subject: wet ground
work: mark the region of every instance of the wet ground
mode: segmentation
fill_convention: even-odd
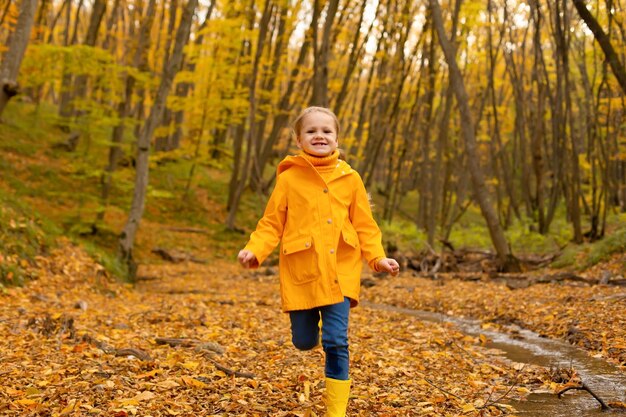
[[[497,349],[507,358],[516,363],[536,365],[551,369],[567,369],[574,370],[582,381],[600,398],[607,402],[626,402],[626,373],[601,358],[592,357],[586,352],[563,341],[549,339],[527,330],[517,329],[510,333],[504,333],[482,328],[479,321],[456,318],[437,313],[416,310],[389,305],[364,302],[364,307],[373,309],[391,311],[414,317],[418,320],[439,323],[452,323],[462,332],[471,336],[487,338],[486,347]],[[587,391],[570,391],[560,398],[551,390],[545,389],[531,394],[523,401],[508,401],[517,411],[517,415],[529,417],[607,416],[607,411],[602,410],[599,402]]]

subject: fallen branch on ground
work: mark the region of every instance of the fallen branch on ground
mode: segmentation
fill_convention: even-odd
[[[187,261],[195,263],[205,264],[209,262],[204,259],[200,259],[193,256],[187,253],[182,252],[174,250],[170,250],[162,248],[157,247],[152,249],[152,253],[159,255],[164,260],[175,263],[179,263]]]
[[[482,278],[482,274],[470,273],[454,273],[456,274],[452,274],[448,275],[453,279],[455,279],[463,281],[480,281]]]
[[[187,227],[168,227],[165,229],[172,231],[186,233],[187,233],[209,234],[207,233],[209,232],[203,229]]]
[[[219,363],[211,358],[205,355],[205,357],[211,361],[217,369],[221,371],[230,376],[241,377],[245,378],[254,379],[255,375],[251,373],[235,371],[224,366]]]
[[[483,406],[478,407],[478,409],[482,409],[487,408],[491,406],[497,406],[495,407],[501,406],[500,402],[508,396],[515,386],[517,386],[519,377],[522,372],[526,366],[526,363],[522,368],[518,369],[516,373],[513,381],[506,392],[497,399],[492,401],[491,397],[494,391],[491,391],[488,398]]]
[[[136,277],[136,281],[152,281],[160,279],[162,277],[155,276],[151,276],[145,275],[147,276],[138,276]]]
[[[132,348],[126,348],[118,349],[109,345],[105,342],[98,340],[94,338],[88,334],[84,334],[81,338],[82,342],[88,343],[93,345],[107,354],[112,354],[118,357],[127,356],[133,356],[140,360],[145,361],[152,361],[151,356],[146,352],[140,349]]]
[[[556,395],[560,398],[566,392],[572,390],[582,390],[586,391],[592,395],[600,404],[602,410],[607,410],[611,408],[596,394],[584,383],[580,385],[573,385],[567,386],[560,390]]]
[[[430,385],[437,389],[443,393],[447,395],[449,395],[458,399],[464,403],[466,402],[464,399],[459,396],[448,391],[438,386],[428,379],[429,378],[422,377],[422,379]]]
[[[554,274],[542,276],[537,279],[536,282],[541,283],[548,283],[564,281],[570,281],[583,282],[593,284],[597,284],[599,280],[595,279],[591,279],[579,276],[571,272],[563,272]]]
[[[225,351],[223,347],[216,343],[212,342],[202,342],[201,340],[185,338],[159,338],[159,337],[154,339],[158,345],[162,345],[166,344],[172,347],[194,347],[197,352],[207,351],[216,353],[221,355]]]
[[[600,297],[595,296],[590,299],[592,301],[620,301],[624,299],[626,299],[626,293],[621,293],[623,294],[618,294],[607,296]]]
[[[122,356],[133,356],[143,361],[151,361],[152,359],[149,354],[139,349],[131,348],[125,348],[123,349],[117,349],[115,352],[115,356],[121,357]]]
[[[162,345],[167,344],[172,347],[180,346],[185,347],[192,347],[197,345],[200,341],[195,339],[181,338],[164,338],[158,337],[154,339],[158,345]]]

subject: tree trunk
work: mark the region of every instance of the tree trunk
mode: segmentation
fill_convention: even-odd
[[[530,1],[531,17],[534,29],[533,38],[534,61],[532,82],[536,87],[536,102],[530,107],[534,108],[533,116],[529,125],[530,131],[530,138],[532,165],[534,176],[535,190],[534,203],[533,207],[536,211],[537,215],[538,229],[540,234],[547,234],[549,230],[549,223],[546,212],[546,186],[545,175],[546,171],[545,167],[546,163],[543,149],[546,133],[544,115],[547,95],[549,94],[547,82],[543,77],[544,72],[543,68],[542,43],[540,34],[543,17],[538,4],[534,1]]]
[[[281,131],[288,125],[289,119],[289,111],[292,98],[300,70],[305,63],[307,55],[311,45],[310,38],[311,29],[301,46],[298,58],[290,73],[287,87],[279,102],[277,111],[275,112],[272,123],[272,129],[263,146],[263,149],[259,158],[259,165],[261,174],[264,170],[265,166],[269,163],[274,147],[279,140]],[[273,175],[268,182],[260,186],[263,192],[267,191],[269,185],[273,180]],[[257,179],[253,178],[252,180],[262,182],[261,178]]]
[[[190,194],[191,186],[194,176],[200,155],[200,150],[202,142],[202,138],[203,132],[205,128],[208,110],[208,100],[204,102],[202,116],[199,128],[190,130],[190,135],[193,140],[194,136],[196,140],[194,155],[192,164],[190,168],[188,177],[184,191],[183,196],[183,200],[187,200]]]
[[[69,120],[66,120],[72,115],[72,107],[71,103],[72,91],[72,81],[73,77],[65,66],[63,73],[60,90],[61,91],[59,107],[59,116],[63,119],[65,119],[63,127],[66,132],[69,132]],[[77,27],[80,20],[80,14],[83,4],[83,0],[79,0],[76,11],[75,18],[75,23],[73,32],[71,32],[71,21],[72,1],[68,1],[65,18],[66,24],[64,31],[64,46],[68,47],[75,44],[77,40]]]
[[[170,142],[170,150],[179,148],[182,136],[182,126],[184,119],[184,110],[177,110],[174,114],[174,130]],[[198,29],[198,33],[193,43],[198,47],[202,44],[204,37],[203,32],[207,27],[214,9],[216,1],[212,0],[208,8],[204,20]],[[182,99],[187,97],[190,91],[194,89],[194,84],[190,82],[180,82],[176,88],[176,96]],[[190,62],[186,64],[186,70],[193,73],[195,70],[196,66],[195,62]],[[200,131],[198,141],[199,143],[203,132]]]
[[[123,261],[127,264],[130,277],[134,278],[136,274],[136,264],[133,258],[133,250],[135,237],[144,211],[149,174],[149,160],[150,146],[153,134],[162,116],[166,100],[176,74],[181,68],[183,49],[188,40],[193,16],[198,0],[189,0],[183,12],[176,36],[174,50],[169,60],[164,62],[163,72],[160,84],[148,118],[137,141],[137,155],[135,185],[131,207],[128,219],[120,238],[120,254]]]
[[[61,5],[54,17],[50,23],[48,28],[48,32],[47,43],[53,43],[54,34],[54,30],[58,21],[62,15],[65,9],[65,7],[70,7],[71,0],[64,0],[61,4]]]
[[[231,230],[235,230],[235,216],[245,187],[248,180],[250,168],[252,164],[251,157],[256,154],[254,141],[256,128],[255,120],[256,114],[256,88],[261,56],[264,49],[269,20],[272,14],[273,6],[269,0],[268,0],[265,5],[259,26],[259,35],[257,42],[256,51],[249,83],[249,105],[247,141],[246,157],[237,182],[233,186],[230,190],[229,205],[229,210],[225,225]]]
[[[490,0],[488,2],[488,55],[489,68],[488,75],[488,87],[493,117],[493,140],[489,143],[494,147],[493,162],[497,166],[499,162],[501,170],[494,170],[494,174],[499,178],[503,179],[504,188],[509,198],[509,202],[507,210],[513,210],[515,216],[519,219],[520,215],[512,178],[512,173],[511,164],[508,158],[507,153],[502,140],[500,119],[498,113],[499,102],[496,93],[496,84],[495,73],[497,66],[498,55],[504,38],[504,33],[506,26],[506,17],[507,10],[505,9],[504,23],[500,30],[498,43],[494,50],[492,27],[493,2]],[[504,216],[505,219],[502,224],[509,225],[508,216]],[[502,200],[501,205],[505,204]]]
[[[569,75],[570,71],[569,64],[569,31],[566,29],[570,28],[568,13],[566,6],[567,0],[562,0],[563,11],[559,6],[559,2],[556,2],[556,35],[558,40],[557,47],[558,59],[561,61],[564,87],[563,95],[565,100],[564,113],[564,122],[563,131],[566,132],[567,123],[569,124],[570,154],[570,164],[569,183],[565,185],[568,189],[569,198],[568,204],[570,216],[573,228],[573,241],[579,245],[583,240],[580,207],[580,198],[581,192],[579,158],[577,131],[572,113],[572,103],[571,96],[573,87],[571,84]]]
[[[434,112],[436,92],[436,81],[437,75],[435,51],[435,27],[431,25],[431,30],[432,34],[428,52],[428,72],[427,76],[428,78],[426,94],[424,105],[421,130],[420,141],[420,152],[419,181],[418,185],[419,189],[419,201],[417,209],[417,223],[419,227],[427,229],[428,225],[428,219],[431,214],[430,206],[431,200],[431,184],[430,177],[432,173],[430,157],[431,139],[435,121],[433,116]]]
[[[437,230],[437,218],[442,205],[443,195],[441,191],[441,179],[443,175],[442,169],[443,161],[443,155],[447,148],[448,134],[454,93],[450,82],[449,81],[445,97],[444,109],[439,124],[439,130],[437,140],[435,144],[435,159],[432,168],[431,179],[432,177],[432,187],[430,203],[430,215],[426,220],[427,237],[429,244],[434,245],[435,237]],[[462,0],[456,0],[452,17],[452,25],[450,38],[450,42],[455,51],[456,58],[456,36],[458,21]]]
[[[524,100],[525,95],[521,77],[518,73],[513,58],[512,53],[505,52],[506,68],[512,86],[515,105],[515,124],[514,137],[517,143],[515,147],[514,164],[520,167],[521,177],[519,181],[521,197],[524,203],[526,215],[532,219],[533,213],[530,188],[531,182],[530,166],[527,162],[527,150],[528,146],[527,129],[526,104]]]
[[[52,2],[51,0],[42,0],[37,12],[35,22],[36,32],[35,36],[35,40],[39,43],[43,41],[45,33],[44,28],[46,24],[47,19],[47,15],[48,15],[51,8]]]
[[[3,59],[0,65],[0,118],[9,100],[19,92],[17,80],[20,68],[29,40],[37,6],[37,0],[22,0],[20,13],[17,22],[15,30],[10,36],[7,41],[7,50],[3,55]]]
[[[172,119],[172,113],[166,104],[160,125],[164,132],[162,136],[158,136],[154,138],[153,148],[155,152],[169,151],[170,131],[170,126]],[[167,37],[164,49],[164,55],[163,60],[167,61],[171,52],[172,36],[174,32],[176,24],[177,6],[177,0],[170,0],[168,19]],[[185,58],[183,54],[183,63]]]
[[[626,93],[626,71],[611,43],[609,38],[597,21],[587,8],[584,0],[572,0],[572,1],[580,16],[593,33],[596,40],[602,49],[611,68],[623,92]]]
[[[120,159],[122,155],[122,150],[121,146],[126,128],[126,120],[130,115],[132,103],[132,98],[136,80],[133,75],[127,74],[125,88],[124,99],[119,102],[116,109],[119,122],[113,129],[111,140],[111,145],[109,149],[108,163],[101,178],[102,189],[101,198],[101,207],[98,213],[97,222],[103,221],[112,185],[112,177],[117,168]],[[137,47],[133,59],[132,65],[139,69],[144,68],[147,64],[147,51],[150,40],[150,35],[154,20],[155,14],[156,0],[149,0],[144,21],[141,26]]]
[[[354,133],[355,140],[353,142],[351,149],[347,152],[349,157],[353,158],[355,162],[362,156],[359,150],[362,149],[364,130],[366,122],[367,113],[371,106],[367,104],[371,99],[373,88],[375,70],[378,60],[378,54],[381,50],[382,41],[377,42],[377,48],[371,63],[364,92],[361,98],[360,105],[360,109],[357,124]]]
[[[419,163],[416,154],[419,147],[415,138],[415,127],[420,125],[420,117],[422,113],[422,102],[420,98],[422,87],[422,82],[424,77],[419,76],[417,80],[414,93],[411,93],[413,103],[402,135],[404,142],[397,165],[396,177],[392,187],[389,191],[389,205],[385,205],[384,219],[391,221],[404,193],[411,188],[403,184],[413,182],[411,179],[415,172],[416,167]],[[421,74],[426,64],[427,54],[421,54],[420,65],[415,73]],[[429,24],[427,20],[422,31],[421,37],[425,36]],[[422,43],[420,39],[416,45]],[[406,161],[409,166],[404,166]]]
[[[359,42],[361,30],[360,30],[364,17],[364,13],[367,2],[363,1],[359,15],[359,20],[357,26],[357,30],[355,30],[347,66],[342,83],[342,85],[333,108],[334,112],[339,116],[343,106],[344,101],[347,95],[349,82],[353,74],[359,60],[362,56],[364,48],[367,43],[375,22],[373,19],[365,35],[363,40]],[[378,9],[382,2],[378,2],[374,16],[378,15]]]
[[[475,196],[479,204],[498,257],[499,269],[512,272],[520,270],[519,262],[511,253],[491,201],[484,179],[480,162],[474,130],[474,124],[470,110],[468,97],[462,77],[455,58],[454,49],[450,43],[445,32],[440,6],[438,0],[430,0],[431,9],[433,16],[433,22],[437,31],[439,42],[443,50],[449,69],[449,75],[457,100],[461,117],[461,129],[465,144],[467,158]]]
[[[380,56],[379,61],[373,61],[370,75],[371,79],[377,81],[377,88],[372,90],[372,94],[369,103],[362,101],[363,109],[369,112],[367,116],[368,131],[366,140],[362,141],[357,137],[360,149],[358,155],[361,159],[358,170],[363,178],[366,187],[369,187],[375,164],[375,158],[379,156],[377,150],[384,140],[387,125],[391,122],[388,117],[392,104],[390,103],[391,95],[390,90],[394,88],[389,86],[400,79],[400,77],[394,78],[387,76],[389,72],[390,58],[389,50],[392,37],[388,30],[394,23],[391,18],[383,18],[384,23],[378,38],[376,56]],[[358,134],[362,128],[357,127]],[[379,123],[379,118],[385,121]],[[369,94],[368,90],[364,98]]]
[[[96,46],[97,37],[101,23],[105,13],[107,0],[96,0],[93,6],[87,33],[84,43],[84,45],[92,47]],[[76,76],[74,83],[73,94],[72,101],[84,99],[87,92],[87,84],[88,78],[87,74],[81,74]],[[80,138],[80,131],[76,130],[71,133],[67,139],[68,149],[73,152],[78,145]],[[81,123],[81,119],[85,112],[85,110],[73,108],[73,117],[78,125]]]
[[[251,188],[260,192],[264,192],[263,181],[263,175],[269,154],[267,158],[265,153],[268,148],[268,143],[263,141],[265,135],[265,131],[269,116],[267,108],[274,108],[271,104],[271,98],[275,93],[276,80],[278,79],[280,66],[285,57],[284,53],[284,48],[288,41],[285,36],[287,15],[287,7],[281,6],[277,8],[276,20],[279,22],[273,26],[273,30],[277,30],[272,62],[267,75],[267,79],[261,83],[262,92],[259,96],[259,103],[256,118],[260,120],[256,124],[256,131],[254,137],[254,147],[255,151],[251,173],[250,182]],[[271,33],[265,36],[271,39],[275,36]],[[272,48],[268,46],[268,55]]]
[[[105,26],[105,37],[102,45],[102,49],[108,50],[113,40],[112,31],[113,27],[118,24],[118,20],[120,19],[120,0],[114,0],[113,6],[111,10],[109,18]]]
[[[2,12],[0,16],[0,27],[2,27],[9,10],[12,3],[12,0],[4,0],[6,1],[6,5],[3,7]]]
[[[313,81],[313,93],[310,104],[318,106],[328,107],[329,103],[328,92],[328,77],[331,43],[331,33],[335,16],[338,8],[339,0],[329,0],[322,35],[322,39],[319,48],[314,48],[315,52],[315,59]],[[313,39],[314,44],[317,45],[317,39]],[[318,5],[318,0],[314,2]]]

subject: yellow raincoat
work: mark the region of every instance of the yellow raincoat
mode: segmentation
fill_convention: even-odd
[[[344,296],[350,298],[353,307],[358,304],[363,256],[372,268],[379,259],[385,257],[380,231],[372,215],[366,190],[359,174],[344,161],[339,160],[332,174],[325,181],[312,164],[302,155],[286,157],[278,166],[276,184],[263,215],[245,248],[253,253],[261,265],[281,240],[279,265],[282,305],[283,311],[301,310],[343,302]]]

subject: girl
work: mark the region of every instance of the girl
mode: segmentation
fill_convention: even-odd
[[[360,176],[345,161],[339,160],[338,141],[339,124],[336,115],[328,109],[320,107],[308,107],[295,120],[293,128],[298,148],[302,149],[298,155],[286,157],[278,166],[276,184],[263,215],[245,248],[238,253],[238,260],[245,268],[258,268],[280,241],[279,270],[283,312],[289,312],[294,347],[303,350],[313,349],[319,342],[319,326],[321,321],[322,344],[325,354],[326,395],[327,417],[344,417],[350,392],[348,340],[347,336],[349,309],[358,305],[362,256],[374,271],[385,271],[395,276],[400,271],[396,260],[386,257],[381,241],[381,233],[372,216],[368,196]]]

